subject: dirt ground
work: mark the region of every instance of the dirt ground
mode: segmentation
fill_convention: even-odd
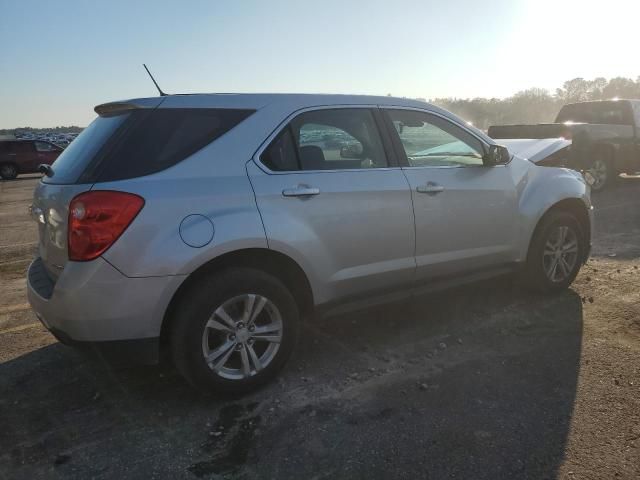
[[[36,178],[0,183],[0,478],[149,478],[336,479],[442,478],[477,479],[551,478],[586,479],[640,478],[640,179],[622,179],[619,186],[594,197],[596,216],[593,257],[582,270],[572,289],[558,296],[544,297],[525,293],[506,278],[304,326],[300,347],[277,382],[250,396],[235,399],[201,395],[189,388],[171,368],[150,367],[115,370],[56,342],[37,321],[26,302],[25,271],[35,248],[36,228],[26,213]]]

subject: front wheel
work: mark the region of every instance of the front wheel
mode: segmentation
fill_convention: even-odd
[[[587,248],[580,224],[573,214],[566,212],[554,212],[545,217],[535,231],[529,250],[525,272],[525,280],[529,286],[536,290],[548,292],[557,291],[565,289],[573,282],[579,271]]]
[[[278,279],[262,271],[245,268],[235,268],[213,274],[194,284],[181,300],[174,310],[172,344],[174,361],[181,374],[195,387],[204,391],[217,391],[231,393],[243,393],[254,389],[274,378],[290,356],[297,340],[299,319],[297,306],[290,292]]]
[[[612,161],[607,159],[598,157],[592,162],[588,171],[591,175],[593,179],[593,183],[591,185],[591,191],[598,192],[604,190],[605,188],[613,183],[617,177]]]

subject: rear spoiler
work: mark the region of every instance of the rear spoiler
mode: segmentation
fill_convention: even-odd
[[[100,117],[107,117],[121,114],[132,110],[143,109],[152,109],[158,107],[165,99],[165,97],[156,97],[152,98],[147,98],[113,102],[106,103],[98,105],[93,109]]]

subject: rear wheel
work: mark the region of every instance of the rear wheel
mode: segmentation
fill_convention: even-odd
[[[245,268],[234,268],[217,273],[192,286],[174,311],[172,339],[173,360],[181,374],[193,385],[201,390],[240,393],[250,391],[271,380],[283,366],[291,354],[298,337],[299,312],[292,295],[278,279],[261,271]]]
[[[17,167],[13,164],[10,163],[0,164],[0,177],[7,180],[12,180],[16,178],[18,174]]]
[[[553,212],[546,216],[536,230],[529,250],[525,272],[525,280],[532,289],[549,292],[566,289],[573,282],[579,271],[586,249],[585,242],[579,222],[574,215],[568,212]]]

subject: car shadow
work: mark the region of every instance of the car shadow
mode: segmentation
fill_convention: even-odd
[[[572,290],[549,298],[521,292],[507,278],[304,325],[299,347],[279,379],[261,390],[240,399],[200,394],[184,383],[172,369],[152,367],[117,370],[56,343],[0,364],[0,418],[0,477],[28,476],[32,478],[107,476],[210,477],[214,475],[241,475],[245,478],[505,478],[553,478],[563,458],[578,382],[582,333],[582,301]]]
[[[638,229],[640,222],[640,176],[621,176],[615,184],[601,192],[592,194],[592,201],[594,205],[595,228],[593,234],[594,247],[592,251],[592,257],[617,257],[621,259],[632,259],[640,256],[640,246],[637,241]]]

